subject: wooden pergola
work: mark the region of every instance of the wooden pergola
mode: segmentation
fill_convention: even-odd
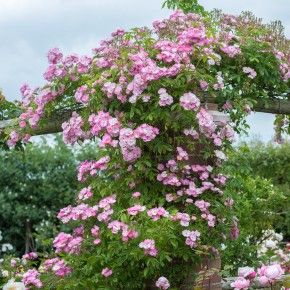
[[[61,125],[71,117],[73,110],[65,109],[54,111],[53,116],[45,118],[45,124],[34,129],[29,132],[33,136],[57,133],[62,131]],[[260,112],[265,113],[286,115],[290,115],[290,99],[279,99],[277,98],[269,100],[266,105],[265,102],[258,102],[254,105],[253,110],[255,112]],[[222,279],[219,276],[216,281],[213,279],[209,279],[205,289],[227,290],[233,288],[229,285],[238,277],[230,277]],[[0,130],[11,127],[12,129],[17,123],[17,119],[11,119],[9,120],[0,120]],[[254,284],[254,289],[270,290],[271,289],[265,286],[261,286],[257,280]],[[211,104],[216,104],[216,98],[212,97],[206,97],[206,103]],[[75,110],[80,113],[83,110],[80,108]],[[286,276],[283,276],[283,279],[286,279]],[[205,103],[205,98],[202,102]],[[289,275],[287,275],[288,280]]]

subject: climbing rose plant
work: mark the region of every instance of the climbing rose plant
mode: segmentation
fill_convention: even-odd
[[[99,140],[98,159],[83,162],[78,166],[77,178],[81,186],[75,205],[69,205],[59,211],[58,218],[65,224],[69,224],[75,229],[69,233],[60,232],[53,241],[55,255],[46,259],[38,269],[32,268],[20,276],[26,287],[66,289],[140,289],[151,286],[163,289],[180,286],[204,257],[217,254],[221,244],[239,235],[238,222],[233,213],[234,201],[222,192],[228,178],[220,173],[220,168],[226,157],[226,152],[234,138],[234,129],[239,131],[245,117],[257,99],[262,96],[267,99],[268,94],[282,95],[287,89],[289,77],[289,57],[283,50],[285,44],[270,39],[271,31],[253,20],[249,14],[238,17],[223,15],[210,17],[176,11],[167,19],[155,21],[152,28],[136,28],[127,32],[121,29],[115,31],[110,39],[102,41],[99,47],[93,49],[93,56],[63,55],[57,47],[48,52],[49,65],[43,76],[47,82],[45,87],[33,89],[26,85],[21,86],[23,113],[19,116],[19,130],[11,132],[8,144],[13,147],[20,139],[29,141],[29,131],[43,125],[47,116],[55,117],[66,108],[74,110],[69,119],[62,124],[63,136],[66,143],[71,144],[88,139]],[[208,96],[215,97],[221,109],[230,113],[233,123],[215,122],[206,102]]]

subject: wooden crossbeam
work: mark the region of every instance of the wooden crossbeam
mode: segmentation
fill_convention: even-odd
[[[32,130],[30,135],[41,135],[55,133],[62,131],[61,124],[70,118],[72,111],[68,110],[56,113],[52,116],[47,118],[44,123],[44,125]],[[268,101],[267,105],[261,102],[257,102],[253,109],[256,112],[261,112],[275,114],[279,114],[290,115],[290,100],[282,100],[274,99]],[[4,128],[11,127],[16,120],[5,120],[0,122],[0,130]],[[216,99],[213,97],[207,97],[206,99],[208,103],[215,103]]]

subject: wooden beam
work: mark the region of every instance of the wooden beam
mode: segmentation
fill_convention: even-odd
[[[255,104],[253,109],[255,112],[259,112],[275,114],[290,115],[290,98],[289,100],[283,99],[269,99],[269,100],[265,106],[265,101],[258,101],[256,105]],[[208,103],[216,103],[216,99],[213,97],[207,97],[206,99]]]
[[[62,124],[70,118],[72,114],[72,111],[63,111],[63,112],[55,114],[54,115],[54,116],[49,117],[45,120],[45,124],[42,126],[40,126],[32,131],[31,134],[32,135],[36,136],[37,135],[51,134],[55,133],[62,132]]]
[[[62,131],[61,124],[67,120],[71,117],[72,111],[68,110],[64,111],[55,113],[52,117],[48,117],[45,121],[45,124],[39,127],[28,132],[32,135],[41,135],[48,134],[57,133]],[[266,106],[263,102],[259,102],[254,106],[253,110],[256,112],[262,112],[266,113],[279,114],[290,115],[290,100],[280,100],[276,99],[274,100],[270,100]],[[9,127],[13,126],[16,120],[8,120],[0,121],[0,130]],[[213,97],[206,98],[207,103],[215,103],[216,99]]]
[[[256,106],[254,106],[254,111],[257,112],[261,112],[275,114],[290,115],[290,100],[274,100],[276,101],[272,101],[267,105],[266,106],[263,104],[261,102],[256,104]]]
[[[66,121],[71,117],[72,112],[70,111],[62,111],[64,112],[59,112],[50,117],[46,118],[44,124],[37,127],[38,128],[28,130],[27,134],[28,133],[34,136],[41,135],[57,133],[62,131],[61,124]],[[0,121],[0,130],[5,128],[12,127],[16,124],[17,119],[9,119],[11,120],[6,120]]]

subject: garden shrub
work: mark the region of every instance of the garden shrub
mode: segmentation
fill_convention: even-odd
[[[253,141],[249,143],[240,144],[237,149],[229,156],[229,161],[228,165],[230,170],[238,167],[241,176],[255,176],[267,179],[274,185],[273,189],[276,193],[277,197],[282,194],[286,197],[279,203],[275,203],[275,209],[277,216],[274,227],[277,231],[282,233],[286,241],[290,239],[290,214],[289,210],[290,206],[290,145],[289,140],[281,144],[275,144],[271,143],[265,144],[258,141]],[[268,206],[271,206],[270,202]]]
[[[44,140],[31,144],[26,145],[22,150],[0,151],[0,229],[4,238],[2,242],[13,244],[13,254],[20,255],[30,251],[51,251],[51,238],[56,234],[59,229],[60,224],[56,218],[56,214],[60,208],[73,201],[77,191],[76,166],[81,161],[94,156],[94,152],[91,145],[86,145],[74,150],[66,146],[58,135],[55,139],[50,138],[49,144]],[[2,250],[2,254],[7,253]]]

